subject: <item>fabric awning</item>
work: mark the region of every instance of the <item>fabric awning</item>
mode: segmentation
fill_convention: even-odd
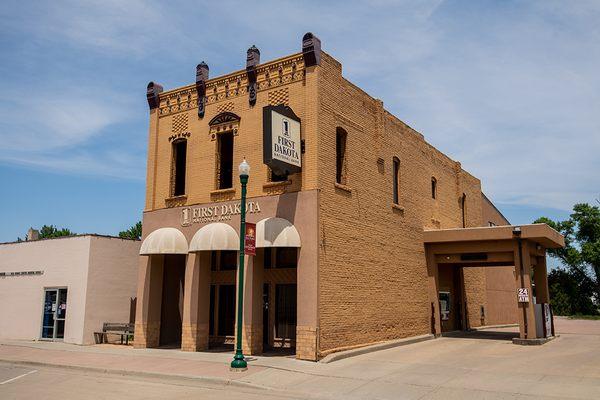
[[[193,237],[190,243],[189,252],[217,250],[239,250],[240,240],[238,235],[234,228],[224,223],[211,223],[198,230]]]
[[[188,244],[186,239],[182,232],[175,228],[160,228],[150,233],[144,240],[141,246],[140,255],[174,254],[188,254]]]
[[[269,247],[301,247],[300,235],[294,225],[289,221],[282,218],[273,217],[271,218],[263,219],[256,224],[256,248]]]

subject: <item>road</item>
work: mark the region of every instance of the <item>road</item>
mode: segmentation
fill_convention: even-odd
[[[98,373],[83,372],[69,368],[41,367],[25,367],[12,364],[0,363],[0,398],[4,400],[15,399],[33,399],[37,400],[56,399],[98,400],[103,399],[196,399],[238,399],[242,397],[249,400],[270,399],[295,399],[306,398],[305,396],[297,397],[278,392],[256,389],[204,384],[185,379],[174,379],[146,378]]]

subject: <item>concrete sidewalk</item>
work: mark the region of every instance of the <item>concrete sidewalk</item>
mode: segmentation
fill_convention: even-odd
[[[271,395],[289,394],[304,398],[325,398],[430,399],[600,399],[600,321],[577,321],[557,318],[555,324],[561,337],[543,346],[517,346],[503,338],[502,332],[510,333],[511,328],[498,329],[498,334],[483,335],[479,332],[458,337],[446,337],[356,356],[328,364],[300,361],[290,357],[249,357],[249,370],[243,373],[233,373],[228,370],[233,353],[190,353],[177,350],[143,349],[112,345],[82,346],[43,342],[4,342],[0,344],[0,362],[51,365],[127,375],[193,380],[208,385],[227,385],[258,389],[269,389]]]

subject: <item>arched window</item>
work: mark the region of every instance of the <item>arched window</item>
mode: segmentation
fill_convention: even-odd
[[[233,160],[234,138],[238,133],[240,117],[231,112],[222,112],[216,116],[209,122],[211,139],[216,141],[216,163],[215,167],[216,173],[216,189],[228,189],[233,187]]]
[[[462,223],[464,229],[466,226],[466,195],[467,194],[463,193],[461,198],[460,200],[462,219]]]
[[[174,196],[178,196],[185,195],[186,173],[187,140],[182,139],[172,142],[172,171],[171,188],[172,186],[171,195]]]
[[[432,177],[431,180],[431,195],[432,199],[436,199],[437,197],[437,179],[434,177]]]
[[[343,185],[346,185],[346,154],[347,132],[339,126],[336,130],[336,182]]]
[[[399,182],[400,176],[400,162],[399,158],[395,157],[393,159],[393,203],[395,204],[399,204],[399,192],[400,180]]]

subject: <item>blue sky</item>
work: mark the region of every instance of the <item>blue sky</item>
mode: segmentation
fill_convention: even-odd
[[[310,30],[322,39],[323,49],[342,62],[345,76],[375,97],[382,99],[388,110],[425,135],[428,141],[455,159],[482,181],[483,189],[513,223],[526,223],[542,215],[565,218],[574,202],[594,202],[600,193],[600,1],[389,1],[241,2],[65,1],[40,2],[5,0],[0,13],[0,174],[2,184],[0,241],[13,241],[31,226],[54,224],[80,232],[115,234],[139,220],[143,209],[147,126],[146,84],[151,79],[171,88],[194,82],[196,64],[205,59],[212,77],[244,67],[246,49],[253,44],[260,48],[262,61],[299,51],[302,34]]]

